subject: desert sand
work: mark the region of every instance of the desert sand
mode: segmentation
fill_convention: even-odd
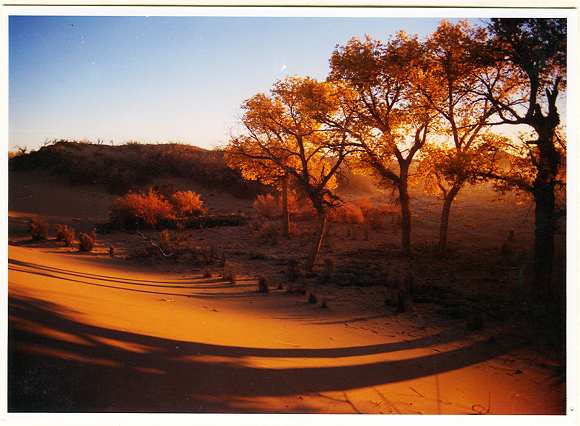
[[[526,360],[515,336],[465,334],[455,330],[415,329],[403,320],[349,317],[305,303],[301,297],[275,291],[267,295],[256,293],[255,281],[241,277],[233,285],[216,276],[161,274],[143,267],[139,272],[118,261],[79,256],[57,250],[10,246],[9,251],[9,407],[10,411],[203,412],[240,412],[458,414],[546,414],[562,412],[562,387],[543,369]]]
[[[182,238],[201,244],[211,242],[228,243],[228,259],[239,268],[235,282],[226,281],[216,267],[208,279],[185,262],[150,262],[146,259],[127,260],[122,254],[110,259],[105,245],[116,244],[121,254],[123,245],[139,244],[139,237],[122,232],[98,236],[94,253],[81,253],[52,240],[32,244],[27,233],[29,219],[35,217],[85,230],[106,219],[112,197],[97,185],[71,186],[46,174],[11,173],[9,224],[9,411],[74,412],[348,413],[439,414],[564,414],[565,390],[557,355],[535,350],[519,325],[493,321],[478,331],[467,331],[463,321],[440,319],[429,305],[416,304],[410,312],[399,315],[384,307],[382,287],[339,287],[331,282],[315,290],[329,301],[327,310],[307,302],[304,295],[287,293],[270,280],[270,294],[258,294],[256,276],[284,269],[280,261],[301,251],[308,240],[300,237],[271,246],[259,242],[248,226],[190,230]],[[458,205],[451,236],[461,252],[468,252],[473,244],[494,254],[508,229],[516,229],[522,245],[528,244],[529,208],[509,200],[492,202],[494,194],[480,190]],[[396,253],[398,235],[390,229],[370,236],[370,240],[343,238],[344,231],[331,229],[332,245],[324,249],[340,263],[358,253],[364,257],[382,249]],[[440,202],[423,197],[414,199],[416,244],[432,240],[437,232],[436,214]],[[211,211],[251,211],[251,200],[240,200],[224,193],[198,188]],[[466,262],[456,274],[458,285],[465,286],[473,273]],[[446,263],[433,268],[449,268],[454,263]]]

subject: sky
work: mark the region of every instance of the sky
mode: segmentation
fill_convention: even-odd
[[[329,57],[337,44],[345,44],[351,37],[368,35],[384,40],[401,30],[424,37],[436,29],[440,18],[340,18],[152,17],[9,16],[9,150],[18,147],[37,148],[46,140],[57,138],[113,141],[116,145],[131,140],[146,142],[181,142],[208,148],[225,144],[230,134],[236,130],[242,101],[259,92],[267,92],[275,81],[288,75],[306,75],[321,79],[327,76]]]

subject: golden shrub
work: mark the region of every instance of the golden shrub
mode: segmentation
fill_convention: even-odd
[[[198,193],[190,191],[175,191],[172,196],[173,202],[177,211],[180,216],[199,216],[206,213],[207,211],[202,200],[200,195]]]

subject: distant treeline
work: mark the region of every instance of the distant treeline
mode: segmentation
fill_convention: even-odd
[[[10,158],[9,163],[10,170],[43,170],[55,175],[67,178],[71,184],[103,184],[111,194],[123,194],[131,190],[141,188],[152,184],[154,179],[160,177],[171,177],[188,178],[209,188],[223,189],[239,197],[253,197],[264,189],[263,185],[243,179],[238,172],[227,167],[222,152],[218,150],[207,150],[190,145],[180,144],[143,144],[132,142],[117,146],[65,140],[57,140],[29,153],[23,152]]]

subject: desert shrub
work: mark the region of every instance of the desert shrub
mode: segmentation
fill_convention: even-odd
[[[57,224],[56,226],[55,224],[56,233],[56,237],[55,237],[57,241],[63,241],[64,239],[64,232],[66,227],[67,229],[67,225]]]
[[[353,203],[345,203],[335,208],[330,210],[328,215],[328,219],[333,222],[338,223],[359,224],[364,222],[364,216],[362,211],[360,207]]]
[[[110,167],[110,171],[108,175],[104,180],[105,187],[109,193],[116,194],[124,194],[131,190],[136,184],[137,178],[136,174],[130,169],[123,169],[123,170],[118,167]]]
[[[57,241],[63,241],[66,246],[70,246],[74,243],[75,237],[75,233],[73,229],[66,225],[58,224],[56,227],[56,237]]]
[[[278,224],[270,223],[268,224],[263,224],[258,232],[258,239],[264,243],[268,243],[275,246],[278,242],[281,232]]]
[[[389,220],[391,220],[399,215],[398,209],[394,206],[389,204],[383,204],[381,205],[372,207],[364,211],[364,219],[367,224],[374,230],[385,229]]]
[[[80,251],[89,252],[94,248],[95,240],[92,235],[85,233],[80,233],[79,238],[79,247]]]
[[[133,188],[150,184],[155,176],[167,175],[192,179],[206,186],[221,188],[237,196],[249,198],[264,190],[264,186],[256,182],[244,180],[238,171],[228,168],[224,160],[223,152],[219,150],[206,150],[183,144],[140,144],[132,141],[124,145],[112,146],[98,143],[94,144],[83,141],[53,140],[36,151],[20,153],[10,158],[9,166],[11,170],[24,170],[41,169],[53,174],[68,177],[72,183],[104,184],[111,193],[122,194]]]
[[[316,211],[313,207],[312,204],[308,198],[304,196],[294,192],[290,192],[288,195],[288,208],[292,218],[295,220],[310,220],[316,216]]]
[[[191,191],[177,191],[172,194],[172,199],[178,214],[181,216],[199,216],[206,213],[207,211],[203,204],[204,204],[199,194]]]
[[[269,287],[267,281],[265,277],[259,277],[258,282],[258,289],[257,289],[259,293],[268,293],[269,291]]]
[[[167,243],[173,240],[170,230],[164,229],[159,234],[159,241],[163,243]]]
[[[224,280],[233,284],[237,283],[236,282],[236,272],[234,268],[229,265],[224,264],[222,276]]]
[[[190,228],[205,228],[227,226],[240,226],[246,223],[247,219],[243,214],[237,214],[222,214],[206,215],[187,218],[182,224],[182,226]],[[176,222],[176,226],[181,222]]]
[[[364,215],[366,216],[367,212],[368,212],[374,208],[374,204],[372,203],[370,199],[365,197],[366,198],[361,198],[354,201],[352,202],[359,207],[363,214]]]
[[[171,243],[173,239],[170,231],[166,229],[163,229],[159,234],[159,245],[160,247],[164,252],[169,251],[172,245]]]
[[[259,216],[269,219],[274,219],[281,216],[281,207],[279,199],[271,194],[265,194],[263,195],[258,195],[255,200],[253,204],[253,208],[255,209]]]
[[[31,237],[34,241],[47,240],[48,238],[48,233],[49,227],[47,222],[41,219],[32,219],[29,226],[29,229]]]
[[[150,189],[146,194],[130,193],[115,200],[111,209],[110,216],[111,222],[124,226],[137,225],[143,225],[149,227],[155,227],[160,224],[175,220],[175,216],[172,205],[160,194]]]

